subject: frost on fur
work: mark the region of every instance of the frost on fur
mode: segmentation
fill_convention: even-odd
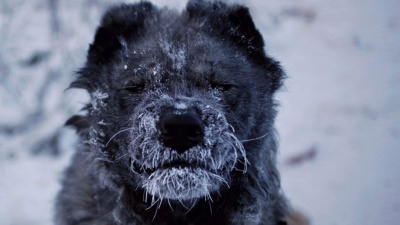
[[[120,224],[163,225],[167,224],[226,225],[276,225],[285,213],[286,205],[280,189],[279,178],[275,160],[277,146],[275,141],[273,124],[276,112],[273,97],[275,91],[279,88],[283,74],[278,63],[265,54],[263,40],[253,23],[247,8],[236,4],[230,5],[222,1],[190,0],[184,13],[165,9],[160,9],[145,1],[111,8],[103,18],[89,49],[87,61],[70,87],[87,89],[92,99],[84,109],[87,114],[74,116],[66,123],[77,128],[81,139],[81,143],[67,172],[57,202],[57,225],[91,225]]]
[[[134,125],[130,135],[133,140],[130,142],[131,164],[132,171],[142,174],[142,187],[150,194],[162,199],[187,200],[209,196],[212,192],[216,191],[223,185],[229,186],[229,175],[230,171],[235,170],[237,164],[242,164],[245,173],[247,166],[247,160],[245,151],[243,146],[229,129],[229,125],[220,111],[207,105],[208,107],[198,99],[193,99],[185,98],[185,103],[181,98],[177,104],[171,98],[162,94],[157,100],[152,100],[149,106],[145,106],[137,113],[137,117],[132,123],[140,125],[136,128]],[[176,151],[163,145],[158,137],[159,133],[156,127],[156,123],[160,116],[160,108],[172,107],[184,105],[191,108],[197,108],[202,114],[202,120],[205,126],[204,131],[204,138],[202,143],[193,147],[182,153]],[[175,162],[183,163],[192,166],[176,167],[169,167],[170,164]],[[175,109],[175,113],[179,113],[182,109],[179,107]]]

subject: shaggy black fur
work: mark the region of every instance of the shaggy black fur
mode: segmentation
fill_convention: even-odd
[[[265,54],[263,39],[254,25],[247,8],[216,1],[194,0],[189,2],[185,11],[181,13],[166,9],[159,9],[146,2],[120,6],[110,9],[103,18],[87,56],[87,61],[70,87],[86,89],[90,93],[91,101],[86,108],[87,114],[74,116],[66,123],[77,128],[82,141],[65,176],[62,189],[58,196],[56,208],[56,224],[61,225],[226,225],[267,225],[286,224],[281,221],[286,212],[286,205],[280,187],[279,175],[276,166],[276,144],[273,125],[276,112],[273,95],[281,85],[283,73],[278,63]]]

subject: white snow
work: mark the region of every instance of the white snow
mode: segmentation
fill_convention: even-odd
[[[308,216],[313,224],[347,224],[351,225],[400,224],[400,167],[398,163],[400,156],[400,32],[400,1],[345,0],[335,1],[300,1],[288,0],[273,3],[257,3],[257,7],[252,8],[257,15],[257,22],[269,28],[263,30],[269,53],[281,61],[288,74],[285,90],[278,94],[281,105],[277,123],[277,127],[280,134],[280,165],[284,190],[294,206]],[[317,149],[315,157],[298,164],[287,163],[290,158],[303,154],[313,148]],[[277,16],[286,9],[303,12],[299,15],[315,14],[312,21],[303,20],[296,15]],[[263,19],[267,15],[279,18],[279,25]],[[262,14],[265,8],[269,8],[268,13]]]
[[[284,89],[277,96],[281,104],[277,120],[277,126],[280,137],[280,149],[279,162],[284,190],[293,206],[307,216],[313,225],[358,225],[399,224],[400,214],[400,98],[400,1],[396,0],[305,0],[257,1],[243,0],[250,8],[257,26],[263,34],[269,54],[281,62],[288,75]],[[64,92],[72,78],[72,73],[83,65],[86,52],[102,12],[112,1],[59,0],[55,18],[51,15],[47,1],[5,0],[0,2],[0,127],[17,126],[33,113],[39,110],[41,117],[29,117],[27,121],[32,122],[32,126],[17,132],[0,131],[0,225],[50,225],[54,201],[62,171],[68,163],[73,141],[70,133],[61,135],[61,156],[53,157],[42,154],[33,156],[28,150],[57,130],[70,115],[77,113],[87,100],[87,96],[73,94],[76,90]],[[22,65],[37,52],[49,52],[47,58],[32,67]],[[157,1],[159,5],[183,8],[186,1],[181,0]],[[51,26],[60,29],[58,34],[52,32]],[[44,96],[38,101],[41,92]]]

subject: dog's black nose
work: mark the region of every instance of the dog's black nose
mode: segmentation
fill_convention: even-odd
[[[172,114],[166,115],[161,117],[159,123],[159,128],[161,133],[161,137],[164,145],[181,153],[182,153],[190,148],[195,146],[199,144],[202,140],[204,135],[202,121],[198,116],[194,114],[187,113],[185,114]]]

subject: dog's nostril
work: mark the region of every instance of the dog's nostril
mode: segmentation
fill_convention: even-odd
[[[203,136],[203,132],[199,129],[195,129],[197,130],[190,130],[187,134],[187,138],[191,141],[196,141],[201,140]]]
[[[188,114],[172,114],[163,116],[160,118],[159,127],[161,135],[161,138],[165,146],[169,147],[181,153],[199,144],[202,140],[204,135],[202,122],[200,118],[196,115],[187,113]]]
[[[161,131],[161,135],[164,140],[168,140],[174,138],[175,134],[176,133],[174,129],[171,129],[171,127],[167,128],[165,128],[165,124],[163,128]]]

